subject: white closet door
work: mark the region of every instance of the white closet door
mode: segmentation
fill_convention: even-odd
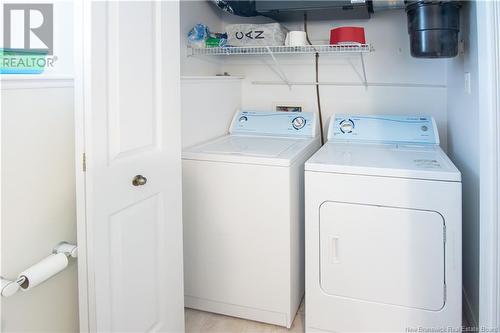
[[[102,332],[180,332],[184,329],[182,258],[180,104],[179,41],[179,2],[129,1],[107,1],[87,4],[83,28],[87,33],[83,50],[85,63],[84,78],[86,169],[85,175],[86,197],[86,262],[79,262],[86,267],[80,270],[87,276],[79,276],[88,296],[87,300],[82,299],[80,305],[88,307],[88,330]]]

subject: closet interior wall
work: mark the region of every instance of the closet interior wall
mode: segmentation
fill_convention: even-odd
[[[448,154],[462,174],[462,209],[463,217],[462,221],[463,267],[463,309],[466,320],[470,325],[478,326],[479,314],[479,292],[480,218],[480,159],[479,138],[480,134],[478,74],[478,62],[477,11],[475,2],[465,2],[462,8],[460,35],[464,42],[463,50],[457,57],[450,60],[447,65],[447,104],[448,126]]]
[[[359,86],[344,86],[324,85],[320,87],[322,107],[326,127],[331,114],[338,113],[380,114],[427,114],[435,117],[439,129],[442,148],[447,149],[447,64],[449,60],[443,59],[415,59],[410,56],[409,41],[406,26],[406,15],[403,9],[372,14],[371,20],[327,21],[318,21],[310,20],[308,27],[310,38],[313,43],[324,43],[328,41],[330,28],[346,25],[365,27],[367,41],[373,45],[374,51],[364,55],[368,83],[388,83],[392,86],[362,86],[360,56],[320,56],[319,82],[354,83]],[[317,111],[315,87],[311,85],[294,85],[290,88],[284,84],[255,84],[258,82],[279,83],[280,79],[274,70],[272,59],[268,56],[246,56],[190,57],[184,53],[182,74],[192,76],[220,74],[226,72],[232,75],[243,75],[241,107],[259,110],[271,110],[278,104],[295,104],[302,105],[305,111]],[[239,17],[224,13],[207,1],[190,1],[182,6],[181,13],[183,48],[181,52],[185,53],[186,34],[195,23],[205,23],[214,31],[223,31],[225,26],[232,23],[260,23],[273,22],[267,17]],[[289,81],[296,82],[315,82],[314,55],[276,55]],[[290,30],[303,30],[303,20],[282,23]],[[225,98],[224,92],[212,92],[219,100]],[[206,89],[211,90],[211,81],[206,81]],[[407,87],[408,83],[421,85],[421,87]],[[220,119],[227,123],[229,119]]]

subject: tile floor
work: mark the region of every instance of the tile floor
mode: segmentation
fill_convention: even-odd
[[[206,312],[185,308],[185,319],[186,333],[271,333],[304,333],[305,329],[304,324],[304,303],[303,300],[301,305],[294,320],[292,327],[289,329],[283,327],[232,317]],[[463,327],[468,328],[469,326],[466,321],[464,314],[463,319]]]
[[[284,333],[288,332],[293,333],[304,333],[304,303],[302,302],[291,328],[289,329],[282,327],[258,322],[201,311],[185,308],[185,319],[186,333],[272,333]]]

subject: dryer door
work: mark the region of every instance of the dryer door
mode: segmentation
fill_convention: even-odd
[[[444,255],[445,229],[443,217],[438,212],[377,206],[331,202],[324,202],[320,208],[320,271],[320,281],[322,289],[327,294],[387,304],[437,311],[445,305],[445,276]]]

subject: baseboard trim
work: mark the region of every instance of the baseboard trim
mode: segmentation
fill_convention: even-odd
[[[463,312],[465,316],[465,319],[469,327],[478,327],[478,322],[474,313],[471,303],[467,294],[464,288],[462,286],[463,302]]]

